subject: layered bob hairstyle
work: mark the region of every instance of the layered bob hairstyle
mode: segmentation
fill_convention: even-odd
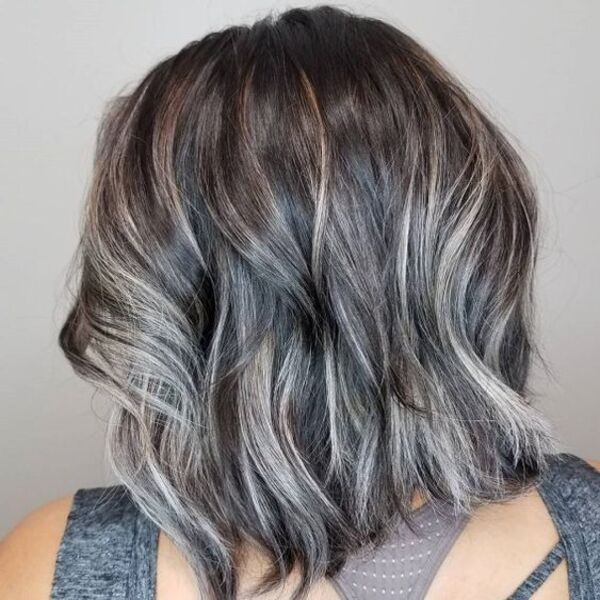
[[[327,6],[271,14],[248,26],[234,26],[205,35],[154,66],[132,91],[109,102],[100,125],[77,257],[76,299],[60,334],[60,345],[76,371],[115,399],[108,435],[108,455],[115,472],[145,514],[176,542],[195,570],[202,599],[233,599],[239,589],[238,548],[254,546],[270,558],[271,566],[257,590],[269,590],[297,567],[302,576],[293,598],[300,598],[317,579],[335,574],[353,551],[383,542],[397,518],[410,522],[411,501],[418,490],[427,500],[462,510],[524,492],[545,470],[547,453],[555,448],[551,430],[533,404],[527,376],[535,356],[532,284],[537,251],[536,191],[525,166],[512,144],[460,82],[417,42],[388,23]]]

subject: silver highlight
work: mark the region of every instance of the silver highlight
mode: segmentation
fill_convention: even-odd
[[[209,34],[153,67],[133,91],[110,102],[99,128],[92,185],[89,190],[79,251],[77,298],[60,334],[61,347],[77,371],[116,399],[107,441],[111,464],[138,504],[184,551],[197,575],[201,598],[233,599],[238,592],[239,548],[256,544],[273,563],[260,589],[269,589],[299,566],[302,577],[294,598],[300,598],[317,579],[335,574],[352,551],[384,540],[396,518],[410,519],[410,502],[419,489],[430,502],[449,502],[457,511],[524,492],[544,470],[553,442],[547,422],[532,404],[527,382],[534,348],[533,280],[537,249],[537,200],[527,169],[506,136],[451,74],[417,42],[387,23],[326,6],[294,10]]]

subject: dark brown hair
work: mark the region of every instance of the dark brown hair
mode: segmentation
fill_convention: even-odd
[[[242,543],[254,543],[271,557],[273,569],[264,582],[277,582],[298,565],[303,576],[298,596],[323,575],[333,575],[351,552],[384,539],[397,517],[407,519],[415,490],[460,510],[523,491],[543,469],[550,440],[546,422],[532,406],[526,380],[533,351],[532,283],[536,252],[536,194],[525,167],[512,145],[460,83],[423,46],[388,23],[327,6],[298,8],[209,34],[153,67],[133,91],[110,102],[101,124],[80,249],[80,278],[76,301],[61,333],[60,344],[78,372],[115,397],[108,447],[114,470],[146,514],[177,542],[195,569],[203,598],[233,599],[236,592],[236,550]]]

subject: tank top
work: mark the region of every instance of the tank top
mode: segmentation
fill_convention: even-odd
[[[156,565],[159,528],[141,512],[123,485],[80,489],[75,494],[57,556],[51,595],[51,600],[155,600]],[[580,600],[600,599],[600,473],[582,459],[572,454],[562,453],[549,456],[549,467],[536,485],[558,532],[559,540],[537,567],[512,593],[508,600],[523,600],[531,597],[564,558],[567,563],[569,598]],[[337,575],[329,580],[342,600],[389,599],[415,600],[424,598],[437,571],[467,521],[467,516],[438,510],[432,505],[426,504],[414,512],[414,528],[401,524],[382,546],[351,556]]]

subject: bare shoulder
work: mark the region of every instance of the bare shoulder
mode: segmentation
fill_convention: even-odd
[[[180,551],[167,535],[160,531],[158,547],[156,600],[163,600],[175,598],[179,600],[197,600],[198,594],[195,577],[192,569]],[[258,583],[267,570],[269,563],[262,552],[254,548],[244,548],[243,557],[238,567],[239,597],[250,597],[253,586]],[[293,589],[299,582],[299,573],[294,569],[281,586],[272,591],[260,595],[261,600],[280,600],[291,598]],[[307,600],[340,600],[339,595],[328,579],[322,577],[309,591]]]
[[[30,513],[14,527],[0,543],[0,600],[47,600],[50,595],[57,553],[64,532],[67,519],[73,500],[73,495],[68,495],[50,502]]]
[[[527,493],[507,502],[484,505],[477,509],[443,563],[429,591],[429,596],[432,600],[452,598],[471,599],[490,596],[508,597],[516,588],[538,565],[559,539],[555,525],[540,494],[535,488]],[[536,600],[563,600],[569,597],[566,563],[564,559],[537,592]],[[583,459],[591,466],[600,472],[600,460]]]
[[[596,470],[600,472],[600,460],[587,460],[586,458],[586,462],[595,468]]]

